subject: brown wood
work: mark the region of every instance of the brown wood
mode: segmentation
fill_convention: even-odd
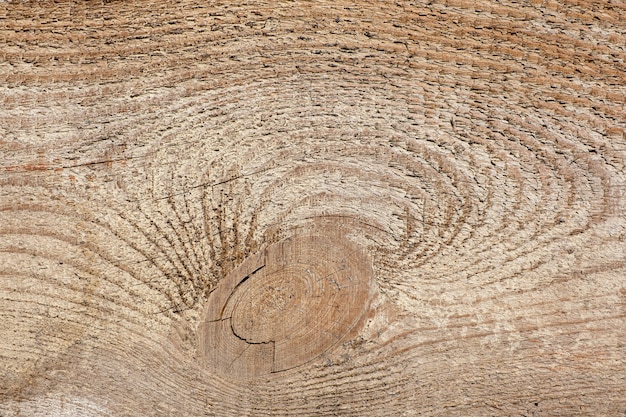
[[[626,8],[622,2],[556,1],[500,2],[190,2],[0,2],[0,416],[435,416],[624,416],[626,412]]]
[[[296,368],[316,358],[346,339],[360,320],[368,306],[372,274],[370,261],[358,249],[329,230],[311,230],[301,236],[290,238],[268,247],[261,256],[254,255],[224,278],[209,298],[199,331],[198,349],[207,359],[206,365],[229,378],[240,379],[281,372]]]

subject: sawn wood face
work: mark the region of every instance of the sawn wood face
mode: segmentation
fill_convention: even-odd
[[[622,2],[560,1],[282,2],[182,2],[117,1],[0,1],[0,416],[623,416],[626,412],[626,63],[626,10]]]

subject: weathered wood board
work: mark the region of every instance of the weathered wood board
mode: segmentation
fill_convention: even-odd
[[[560,1],[276,2],[124,2],[0,1],[0,416],[619,416],[626,416],[626,5],[622,2]]]

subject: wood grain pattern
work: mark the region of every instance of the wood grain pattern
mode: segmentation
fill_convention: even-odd
[[[359,250],[329,230],[310,233],[285,240],[267,248],[262,255],[255,254],[224,278],[207,302],[204,320],[199,329],[198,349],[206,357],[208,366],[230,378],[238,379],[285,371],[302,365],[316,358],[343,340],[352,332],[369,306],[369,297],[372,274],[370,262]]]
[[[499,416],[626,415],[626,7],[621,2],[583,0],[506,2],[452,0],[411,2],[181,2],[0,2],[0,416],[330,416],[495,415]],[[348,269],[360,285],[343,292]],[[308,279],[308,270],[326,279]]]

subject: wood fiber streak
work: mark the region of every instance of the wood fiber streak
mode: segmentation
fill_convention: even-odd
[[[621,2],[562,1],[294,2],[0,1],[0,416],[479,416],[626,415],[626,9]]]

